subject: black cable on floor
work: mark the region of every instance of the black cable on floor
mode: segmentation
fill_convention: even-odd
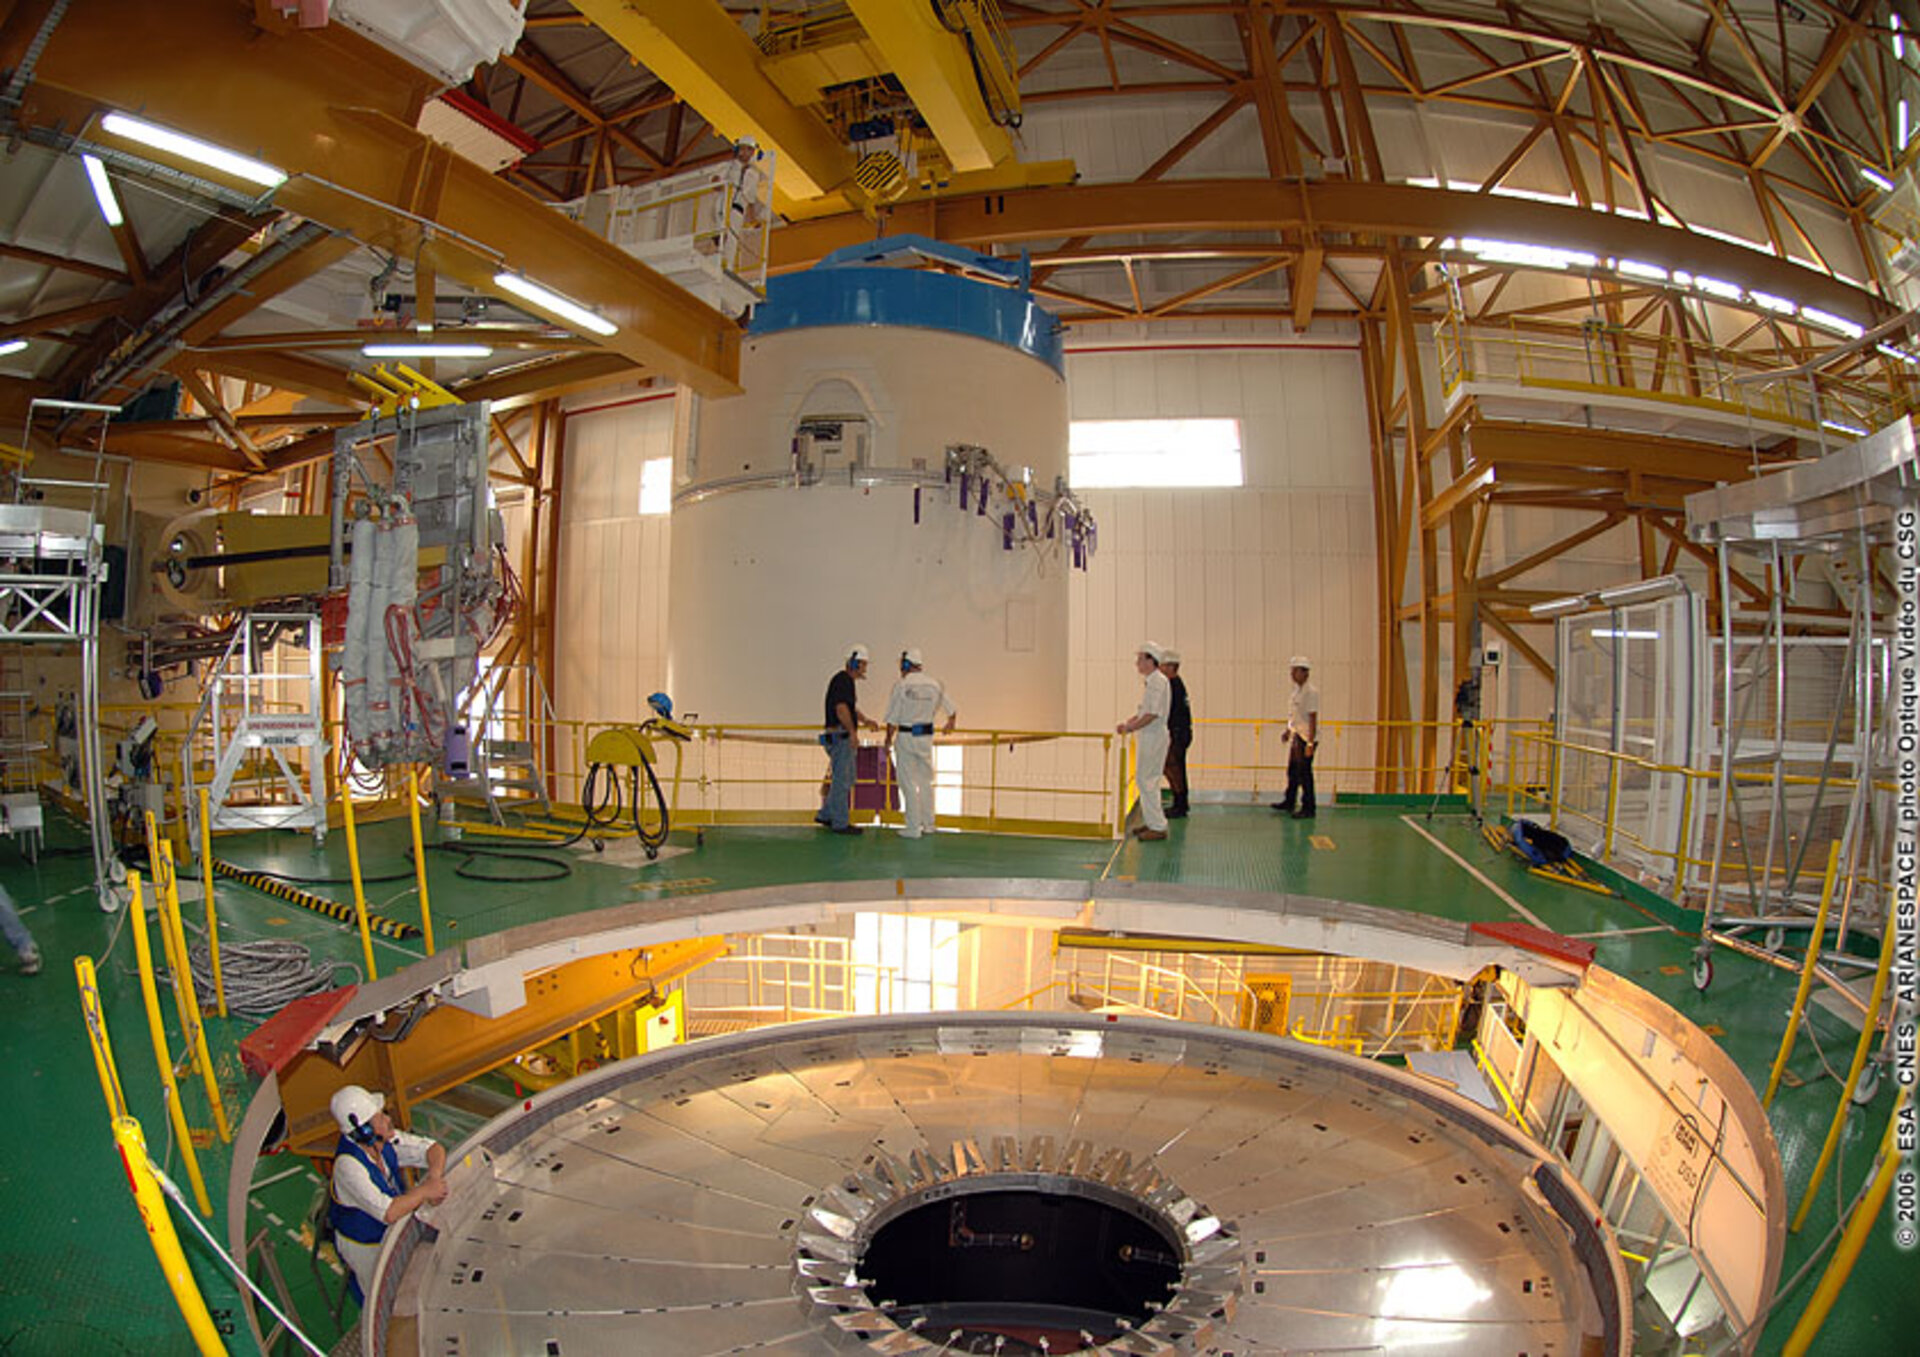
[[[455,875],[466,880],[499,884],[523,884],[563,880],[573,876],[572,866],[565,860],[540,853],[484,848],[461,842],[429,845],[428,850],[458,855],[463,859],[455,868]],[[485,858],[533,864],[549,869],[536,874],[508,875],[490,874],[472,869],[473,861]]]

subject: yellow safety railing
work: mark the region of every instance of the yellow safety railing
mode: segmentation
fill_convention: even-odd
[[[1599,323],[1561,334],[1543,333],[1514,319],[1476,321],[1451,310],[1434,330],[1443,391],[1450,397],[1466,382],[1493,382],[1565,392],[1614,395],[1799,427],[1820,438],[1822,421],[1837,420],[1876,429],[1908,412],[1912,394],[1826,373],[1819,376],[1817,389],[1805,379],[1788,382],[1758,382],[1752,355],[1707,344],[1639,334]]]

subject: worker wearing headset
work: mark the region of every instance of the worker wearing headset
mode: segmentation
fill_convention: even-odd
[[[329,1107],[341,1133],[331,1177],[330,1219],[336,1234],[336,1250],[349,1269],[350,1291],[357,1303],[364,1303],[364,1286],[371,1283],[381,1243],[389,1226],[402,1220],[422,1206],[444,1200],[448,1190],[444,1175],[446,1156],[444,1147],[431,1139],[396,1129],[384,1108],[385,1096],[352,1084],[335,1091]],[[408,1189],[401,1168],[426,1169],[426,1177]]]

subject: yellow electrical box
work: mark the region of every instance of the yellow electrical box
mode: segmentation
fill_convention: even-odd
[[[1271,975],[1249,975],[1246,979],[1246,987],[1241,996],[1239,1024],[1243,1029],[1279,1036],[1290,1035],[1287,1023],[1291,990],[1291,976],[1283,974]]]
[[[685,1016],[684,991],[676,990],[662,996],[659,1006],[642,1006],[636,1009],[634,1017],[637,1030],[637,1047],[643,1053],[681,1044],[685,1042]]]

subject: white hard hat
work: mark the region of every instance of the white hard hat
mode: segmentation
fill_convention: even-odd
[[[371,1128],[373,1117],[384,1108],[384,1095],[370,1091],[358,1085],[346,1085],[335,1092],[330,1100],[330,1110],[342,1134],[351,1136],[362,1127]]]
[[[849,665],[855,663],[866,663],[869,659],[870,654],[869,649],[864,643],[855,643],[849,648],[847,661]]]
[[[1158,663],[1162,660],[1164,653],[1163,649],[1155,643],[1148,641],[1143,641],[1137,648],[1136,653],[1144,655]]]
[[[1181,657],[1177,650],[1163,649],[1159,657],[1159,663],[1163,665],[1181,663]]]
[[[918,647],[908,647],[902,653],[901,660],[903,664],[915,667],[921,667],[924,663],[922,653]]]
[[[739,139],[735,144],[734,148],[736,152],[742,148],[755,150],[757,153],[758,147],[756,139],[750,136],[746,136]]]
[[[1297,668],[1310,669],[1311,665],[1307,657],[1300,655],[1295,655],[1289,662],[1289,668]]]

